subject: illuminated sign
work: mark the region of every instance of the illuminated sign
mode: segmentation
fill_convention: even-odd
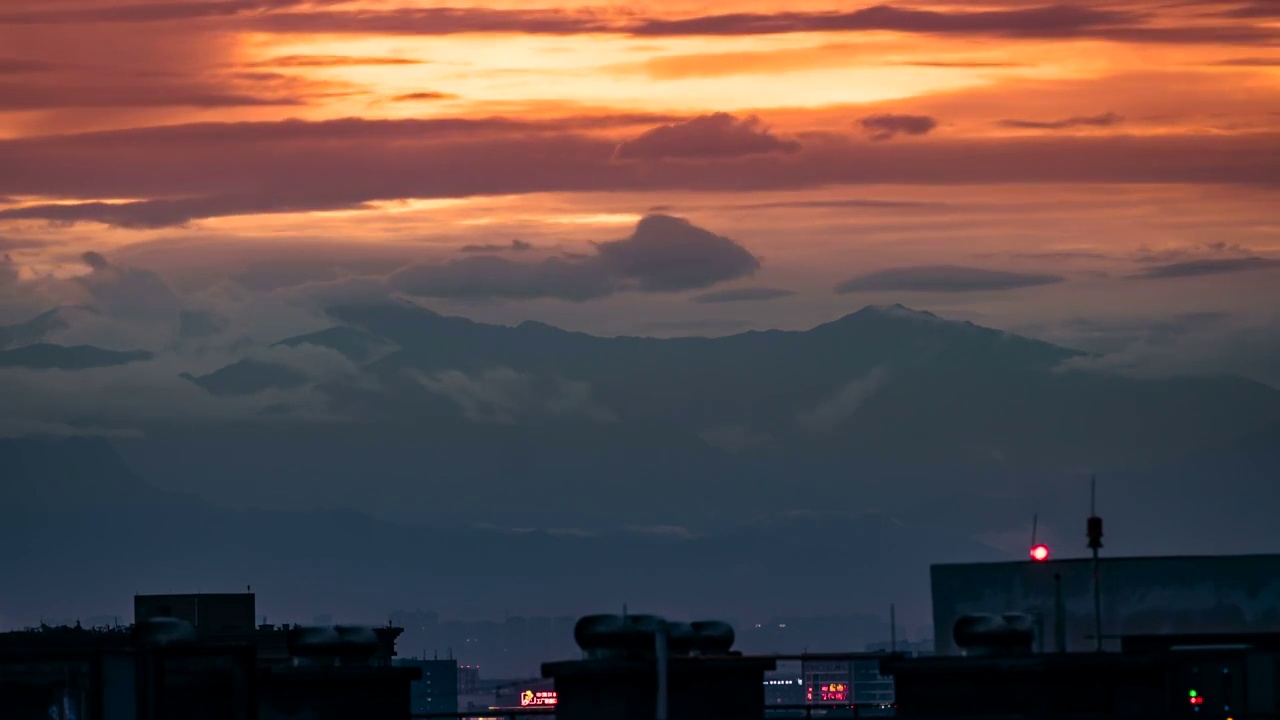
[[[542,691],[526,690],[521,693],[520,700],[521,707],[554,706],[558,704],[558,697],[556,691]]]
[[[816,695],[819,702],[848,702],[850,698],[850,686],[846,683],[825,683],[818,686]],[[815,700],[815,692],[811,685],[806,694],[807,700],[811,702]]]

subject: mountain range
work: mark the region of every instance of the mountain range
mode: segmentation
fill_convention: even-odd
[[[1097,474],[1110,554],[1259,551],[1280,544],[1267,497],[1280,476],[1280,391],[1236,376],[1144,379],[1092,371],[1085,353],[897,306],[870,307],[807,331],[752,332],[719,338],[596,337],[529,322],[510,328],[443,316],[408,302],[331,306],[329,328],[249,349],[226,366],[178,380],[222,403],[269,395],[270,409],[243,417],[146,422],[111,437],[21,437],[0,440],[0,547],[12,548],[5,578],[17,589],[0,601],[0,621],[41,611],[71,615],[89,605],[107,612],[136,591],[258,588],[278,611],[356,617],[430,603],[441,612],[572,614],[626,603],[673,615],[817,613],[885,606],[926,613],[929,563],[1021,557],[1035,512],[1042,537],[1068,556],[1082,553],[1089,476]],[[85,353],[53,342],[74,311],[3,329],[10,353]],[[85,433],[112,425],[104,416],[79,419]]]

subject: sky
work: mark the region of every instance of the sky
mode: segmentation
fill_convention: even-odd
[[[362,446],[357,427],[336,450],[320,439],[338,413],[308,387],[219,396],[190,381],[249,358],[300,371],[318,386],[333,382],[357,398],[372,380],[338,351],[276,342],[333,325],[322,309],[347,300],[406,298],[441,313],[510,325],[532,320],[593,334],[667,337],[815,327],[867,306],[898,304],[1087,351],[1067,367],[1148,377],[1233,373],[1280,389],[1280,1],[1262,0],[826,0],[580,0],[564,6],[533,0],[0,0],[0,436],[93,434],[111,438],[148,482],[255,506],[366,504],[393,518],[435,506],[435,487],[346,472],[326,459]],[[469,376],[452,369],[419,379],[428,392],[458,403],[468,423],[486,401],[505,411],[534,399],[541,412],[611,427],[611,411],[578,376],[547,382],[500,367]],[[188,464],[214,475],[253,454],[253,438],[228,432],[208,445],[184,444],[206,421],[279,420],[286,414],[321,428],[301,446],[344,483],[315,489],[276,469],[299,459],[265,441],[259,475],[229,471],[206,483]],[[22,322],[63,307],[46,342],[144,354],[75,372],[31,367]],[[1244,537],[1271,518],[1238,519],[1265,467],[1194,504],[1230,527],[1148,518],[1133,522]],[[896,366],[841,378],[788,423],[819,425],[832,403],[842,421],[899,379]],[[1224,384],[1196,399],[1211,430],[1274,417],[1274,393]],[[1020,554],[1026,516],[1039,510],[1042,532],[1078,532],[1067,503],[1043,501],[1010,519],[976,519]],[[755,447],[769,438],[745,424],[709,428],[706,443]],[[574,452],[602,437],[631,453],[625,434],[579,429]],[[917,419],[975,396],[958,392],[909,409]],[[382,398],[388,418],[415,417],[394,385]],[[385,447],[426,452],[414,426],[385,441]],[[680,479],[702,467],[679,456],[652,476]],[[484,485],[463,474],[458,496],[489,502]],[[903,491],[945,515],[953,496]],[[840,496],[859,512],[870,473]],[[1215,465],[1185,473],[1221,484],[1232,476]],[[1008,405],[1038,422],[1062,410]],[[983,446],[984,474],[1005,454]],[[714,411],[738,411],[732,396]],[[714,381],[695,388],[718,398]]]
[[[1041,5],[1025,0],[922,0],[880,5],[802,1],[583,3],[565,7],[520,0],[461,0],[451,5],[403,0],[7,0],[0,9],[0,324],[21,321],[51,307],[112,297],[122,316],[167,301],[239,311],[262,342],[287,335],[267,309],[309,298],[397,292],[443,312],[504,324],[533,319],[587,332],[663,336],[809,327],[869,304],[895,302],[1111,355],[1115,366],[1142,372],[1229,371],[1280,384],[1270,360],[1280,355],[1280,8],[1269,0],[1080,0]],[[149,344],[117,327],[91,339],[122,348]],[[639,220],[651,215],[684,219],[646,233]]]

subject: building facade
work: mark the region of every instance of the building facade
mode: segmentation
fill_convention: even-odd
[[[433,659],[429,660],[413,659],[397,659],[394,664],[399,667],[410,667],[419,669],[422,677],[413,683],[410,688],[412,710],[416,713],[442,713],[458,711],[459,689],[458,662],[453,659]]]
[[[1257,633],[1280,632],[1280,555],[1102,558],[1099,564],[1103,648],[1118,650],[1121,636],[1202,633]],[[952,630],[960,616],[977,613],[1021,613],[1033,617],[1037,628],[1037,652],[1097,650],[1093,562],[1087,558],[1062,560],[940,565],[931,567],[932,595],[936,652],[940,655],[958,654]],[[1055,647],[1060,636],[1065,647]]]

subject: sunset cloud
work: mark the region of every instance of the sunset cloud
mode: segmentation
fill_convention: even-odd
[[[393,98],[394,102],[408,102],[431,101],[457,99],[457,95],[441,92],[430,91],[428,92],[418,92],[400,95]]]
[[[595,254],[570,258],[555,257],[533,262],[518,262],[488,255],[468,257],[437,265],[418,265],[396,272],[388,281],[395,290],[422,297],[474,299],[507,298],[523,299],[550,298],[579,302],[606,297],[619,292],[674,292],[701,288],[754,274],[760,267],[760,260],[734,241],[695,226],[682,219],[664,215],[649,215],[641,220],[629,238],[595,244]]]
[[[926,116],[898,114],[884,114],[865,117],[859,120],[859,125],[870,135],[871,139],[878,141],[888,140],[900,135],[918,136],[928,134],[937,127],[937,122],[934,118]]]
[[[773,134],[755,117],[740,119],[724,112],[698,117],[683,123],[660,126],[618,146],[617,157],[621,159],[655,160],[672,159],[720,159],[772,153],[797,153],[802,147],[797,141],[780,139]]]
[[[1140,4],[1104,8],[1062,4],[1002,9],[960,9],[938,10],[881,5],[844,12],[791,10],[779,12],[738,12],[695,16],[651,17],[592,9],[570,11],[550,8],[508,9],[469,7],[360,6],[352,2],[295,0],[196,0],[180,3],[146,3],[0,12],[0,25],[36,25],[177,22],[216,19],[258,32],[297,34],[347,33],[354,34],[438,35],[473,33],[515,33],[541,35],[608,34],[652,37],[729,36],[882,31],[928,35],[1042,39],[1092,38],[1122,42],[1266,44],[1275,40],[1275,31],[1262,24],[1248,25],[1245,21],[1275,18],[1275,9],[1263,4],[1241,6],[1209,16],[1185,13],[1186,24],[1170,26]]]
[[[531,243],[517,239],[513,239],[509,244],[473,244],[463,246],[460,251],[466,253],[481,253],[526,252],[532,250],[534,246]]]
[[[710,292],[692,297],[691,301],[696,303],[705,304],[750,302],[757,302],[777,299],[794,295],[794,291],[779,288],[761,287],[753,288],[736,288]]]
[[[1280,182],[1280,92],[1273,78],[1280,32],[1268,0],[1048,2],[934,0],[839,7],[827,1],[659,2],[627,9],[598,0],[570,7],[482,0],[452,5],[388,0],[61,0],[0,4],[0,257],[0,320],[30,318],[67,299],[89,302],[88,289],[75,279],[150,267],[171,287],[263,298],[288,295],[424,293],[432,307],[503,323],[535,317],[594,332],[712,333],[823,322],[848,311],[849,297],[805,288],[884,287],[926,293],[940,314],[1023,323],[1078,302],[1119,311],[1233,311],[1278,302],[1269,259],[1280,257],[1272,217]],[[645,212],[690,216],[730,244],[704,242],[696,225],[628,236],[628,225]],[[1209,291],[1192,298],[1174,278],[1193,278]],[[199,344],[225,339],[197,332],[170,340]],[[221,300],[197,303],[218,318],[231,317]],[[86,250],[111,261],[102,269],[83,265]],[[226,322],[225,338],[240,335],[238,322]]]
[[[1130,277],[1137,279],[1151,280],[1185,278],[1234,273],[1280,268],[1280,259],[1255,257],[1203,259],[1160,265],[1149,268]]]
[[[326,55],[289,55],[269,59],[250,64],[254,67],[322,68],[341,67],[422,65],[424,61],[406,58],[383,57]]]
[[[36,204],[0,210],[0,220],[41,219],[61,223],[90,221],[137,228],[173,226],[208,217],[360,208],[373,201],[407,198],[449,198],[543,192],[796,190],[828,185],[880,183],[1103,182],[1204,183],[1275,185],[1276,137],[1264,134],[1232,136],[1085,136],[998,138],[956,138],[926,143],[862,143],[840,136],[814,137],[795,152],[743,153],[787,142],[760,136],[737,136],[709,148],[686,147],[683,127],[671,138],[644,144],[629,153],[649,152],[656,160],[644,163],[617,162],[613,140],[585,132],[556,132],[560,127],[608,127],[615,120],[586,118],[545,124],[499,120],[297,122],[180,126],[66,137],[0,141],[0,192],[87,198],[83,203]],[[88,199],[121,195],[151,199],[118,204]],[[423,173],[429,167],[452,167],[450,173]]]
[[[1041,121],[1010,119],[1002,120],[998,123],[1004,127],[1022,129],[1040,129],[1049,130],[1070,129],[1084,127],[1109,127],[1119,124],[1124,121],[1123,117],[1114,113],[1106,113],[1101,115],[1089,116],[1081,116],[1049,121]]]

